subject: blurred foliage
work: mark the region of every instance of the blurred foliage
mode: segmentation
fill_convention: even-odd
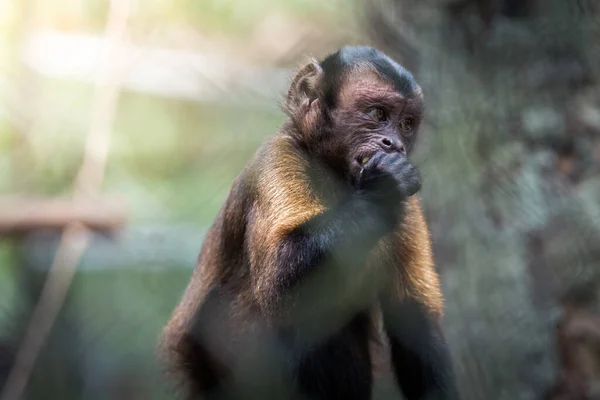
[[[201,104],[163,99],[132,93],[124,93],[121,97],[112,140],[108,174],[105,187],[108,192],[117,192],[126,196],[132,204],[133,220],[189,220],[209,224],[234,179],[264,138],[274,132],[282,120],[282,115],[277,110],[261,112],[252,109],[232,108],[225,105]],[[36,89],[39,94],[35,101],[39,105],[29,137],[29,148],[34,161],[22,178],[27,180],[27,186],[40,195],[65,195],[71,192],[74,177],[80,165],[83,144],[90,116],[91,88],[81,84],[44,80]],[[0,184],[8,189],[11,174],[7,172]],[[12,146],[8,140],[1,149],[8,155]]]
[[[283,114],[275,107],[265,109],[171,99],[125,91],[120,94],[116,118],[113,125],[107,173],[102,190],[126,196],[131,213],[129,223],[171,226],[182,223],[202,229],[211,224],[234,179],[264,139],[275,132],[283,120]],[[155,361],[155,346],[158,335],[186,285],[194,264],[192,259],[186,267],[167,265],[157,270],[148,265],[132,265],[126,260],[114,270],[79,270],[71,287],[68,301],[35,368],[28,398],[41,398],[51,392],[55,398],[135,398],[152,399],[169,398]],[[29,0],[0,2],[0,99],[0,194],[17,193],[39,196],[69,196],[72,192],[73,180],[80,166],[85,138],[89,129],[94,88],[89,84],[37,75],[26,68],[18,57],[27,34],[40,30],[51,29],[78,34],[103,34],[109,3],[103,0]],[[236,62],[245,62],[247,42],[261,42],[262,25],[272,15],[295,27],[321,25],[325,27],[341,23],[353,13],[352,3],[341,1],[296,0],[281,2],[271,0],[245,1],[220,0],[202,1],[179,0],[171,1],[144,0],[136,2],[128,26],[131,41],[137,45],[212,52],[225,57],[236,55]],[[3,242],[0,252],[0,339],[20,337],[28,315],[26,311],[36,299],[43,277],[37,270],[45,265],[28,265],[29,259],[18,242]],[[17,289],[23,296],[28,289],[30,298],[17,298]]]
[[[354,11],[354,2],[339,0],[324,2],[317,0],[289,0],[284,2],[273,0],[255,0],[251,1],[227,0],[176,0],[172,1],[156,0],[145,0],[135,2],[135,16],[133,28],[140,33],[158,30],[165,32],[172,28],[190,27],[202,34],[214,35],[241,36],[250,34],[266,15],[275,12],[286,15],[295,20],[317,19],[323,21],[342,21],[347,18],[351,18]],[[29,8],[33,12],[27,17],[33,19],[38,26],[49,28],[55,28],[69,31],[102,33],[108,9],[108,2],[101,0],[31,0]],[[9,11],[11,3],[8,3]]]
[[[473,6],[519,2],[477,0],[370,0],[366,3],[340,0],[241,1],[137,0],[129,26],[133,44],[216,52],[232,57],[232,62],[282,63],[276,58],[263,57],[256,42],[269,40],[291,46],[285,65],[291,65],[308,53],[322,54],[331,42],[310,37],[299,50],[294,42],[301,39],[302,27],[328,33],[342,26],[348,31],[357,30],[356,16],[369,16],[362,25],[368,34],[358,30],[346,42],[374,40],[380,47],[411,67],[423,86],[428,102],[428,115],[417,159],[424,176],[423,195],[448,302],[446,324],[462,385],[468,399],[537,399],[553,378],[552,323],[562,296],[574,287],[597,276],[600,205],[600,106],[598,78],[598,17],[585,1],[548,1],[537,13],[513,16],[505,9]],[[277,110],[183,101],[124,91],[119,100],[104,191],[124,195],[130,204],[132,224],[186,224],[203,229],[210,224],[236,176],[263,140],[277,129],[284,115]],[[119,398],[113,391],[126,380],[136,387],[138,398],[166,398],[154,360],[154,341],[189,279],[191,269],[153,269],[151,265],[130,265],[126,259],[116,270],[79,270],[60,321],[36,371],[33,387],[66,399],[69,386],[84,387],[73,398]],[[108,6],[105,0],[0,1],[0,94],[3,104],[20,98],[17,109],[0,108],[0,194],[19,192],[47,196],[70,195],[90,122],[93,87],[82,83],[41,77],[27,71],[17,58],[26,33],[39,29],[55,29],[72,33],[103,34]],[[26,303],[17,301],[15,284],[28,264],[13,241],[0,246],[0,322],[13,337],[22,328],[12,318]],[[19,107],[30,115],[23,132],[12,118]],[[33,272],[35,288],[43,280]]]

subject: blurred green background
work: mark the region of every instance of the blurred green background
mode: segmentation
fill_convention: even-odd
[[[128,224],[112,239],[96,234],[80,262],[66,303],[35,366],[26,398],[95,399],[171,399],[153,356],[157,337],[188,281],[205,233],[224,199],[233,180],[264,139],[275,132],[284,119],[278,105],[292,71],[309,57],[319,58],[344,44],[373,44],[407,66],[421,83],[427,100],[427,114],[414,158],[423,175],[422,196],[446,299],[445,333],[454,358],[461,395],[466,400],[593,400],[600,391],[600,141],[600,3],[594,0],[312,0],[202,1],[12,0],[0,3],[0,199],[18,194],[24,198],[64,198],[72,195],[88,134],[98,128],[111,134],[102,195],[120,195],[126,200]],[[58,233],[35,231],[23,236],[9,235],[0,244],[0,379],[11,369],[4,363],[18,346],[56,248]],[[107,53],[102,37],[115,33],[123,43],[123,52]],[[107,31],[108,20],[129,3],[127,23]],[[96,77],[109,66],[108,85],[96,85]],[[0,209],[0,223],[13,210]],[[120,89],[111,101],[111,84]]]
[[[97,398],[117,398],[114,390],[121,383],[117,375],[122,372],[131,374],[126,383],[138,387],[124,398],[171,398],[154,386],[162,387],[162,380],[156,369],[154,352],[158,335],[186,285],[201,245],[202,233],[212,222],[234,179],[263,140],[276,131],[283,120],[283,113],[278,109],[279,87],[273,91],[267,107],[231,103],[217,99],[191,100],[132,90],[125,85],[120,91],[114,120],[110,127],[111,139],[106,176],[101,190],[106,193],[117,193],[127,199],[129,226],[186,226],[201,233],[192,238],[164,237],[168,243],[188,241],[187,253],[174,255],[176,265],[151,265],[153,256],[141,248],[142,263],[127,265],[135,255],[106,269],[88,269],[85,257],[71,287],[68,302],[61,315],[65,325],[76,333],[66,340],[70,346],[86,346],[86,354],[103,366],[95,368],[99,374],[105,373],[107,381]],[[0,193],[38,197],[69,196],[82,160],[86,135],[91,125],[94,90],[94,73],[88,72],[88,80],[38,73],[20,57],[30,36],[48,34],[100,36],[104,34],[110,3],[102,0],[2,1],[0,12],[0,56],[2,111],[0,115]],[[273,42],[273,34],[285,42],[288,29],[292,46],[302,38],[303,32],[316,26],[343,37],[342,23],[348,31],[354,4],[346,1],[295,0],[283,2],[271,0],[246,1],[147,1],[132,1],[126,34],[128,45],[209,54],[223,59],[226,64],[246,64],[260,68],[295,68],[305,57],[331,50],[335,44],[317,44],[286,58],[285,49]],[[30,398],[41,398],[35,387],[53,388],[52,398],[95,398],[89,383],[74,391],[67,375],[82,368],[71,366],[68,356],[59,354],[65,332],[59,326],[53,335],[34,371]],[[7,239],[0,246],[0,319],[3,333],[22,332],[21,323],[15,321],[23,301],[17,294],[19,278],[31,255],[23,255],[23,244]],[[51,246],[35,262],[35,268],[48,268],[55,248]],[[78,57],[64,52],[51,57]],[[192,70],[189,85],[195,84]]]

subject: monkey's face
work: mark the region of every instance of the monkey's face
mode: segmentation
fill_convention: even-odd
[[[349,74],[345,79],[335,108],[332,112],[332,130],[329,140],[339,144],[335,151],[343,158],[347,173],[354,179],[365,164],[378,152],[398,153],[406,158],[413,148],[423,113],[423,100],[420,88],[415,84],[408,90],[399,91],[393,83],[386,80],[372,70],[359,70]]]
[[[325,165],[340,173],[355,182],[363,167],[377,152],[392,153],[404,159],[412,150],[423,113],[423,98],[421,90],[411,74],[398,63],[372,47],[360,46],[348,46],[330,55],[320,62],[312,61],[301,69],[292,81],[284,106],[296,129],[292,131],[298,139],[300,144],[323,161]]]

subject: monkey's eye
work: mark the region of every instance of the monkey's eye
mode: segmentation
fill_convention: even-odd
[[[378,108],[372,108],[368,113],[368,115],[376,121],[384,121],[386,118],[385,112],[382,109]]]
[[[412,132],[413,126],[413,120],[410,118],[403,118],[400,122],[399,128],[406,134],[410,134]]]

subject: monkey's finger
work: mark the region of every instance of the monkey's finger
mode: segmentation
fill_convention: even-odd
[[[413,167],[408,169],[399,183],[400,189],[403,193],[405,197],[409,197],[417,193],[421,188],[421,181],[420,174],[417,168],[413,166]]]

